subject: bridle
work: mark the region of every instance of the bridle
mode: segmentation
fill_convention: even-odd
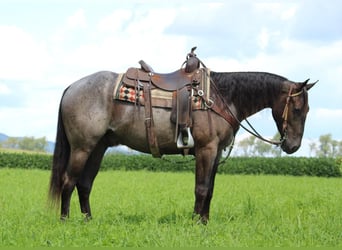
[[[291,98],[294,97],[301,95],[303,92],[303,88],[299,91],[295,93],[292,94],[293,86],[292,84],[290,87],[290,89],[288,95],[286,99],[286,103],[282,114],[283,124],[282,123],[283,136],[280,140],[281,144],[282,143],[286,140],[287,136],[288,118],[289,107],[289,103]],[[280,143],[279,145],[281,145]]]
[[[303,92],[303,88],[299,91],[295,93],[292,93],[293,89],[293,85],[291,85],[287,96],[286,101],[282,115],[283,122],[282,127],[282,134],[283,134],[279,141],[275,141],[267,139],[260,135],[248,120],[247,118],[244,119],[248,125],[250,127],[248,128],[242,124],[242,120],[241,122],[232,111],[227,103],[220,93],[219,95],[221,100],[224,104],[226,108],[231,115],[243,129],[252,135],[265,142],[269,143],[273,145],[278,146],[282,145],[287,138],[288,118],[289,107],[289,103],[291,98],[294,97],[301,95]],[[216,87],[215,83],[213,81],[210,76],[210,78],[211,82],[215,84],[212,84]]]
[[[233,118],[235,119],[239,126],[252,135],[263,141],[271,144],[276,146],[280,146],[285,142],[287,138],[288,118],[289,107],[289,103],[292,97],[296,97],[302,94],[304,88],[301,88],[301,90],[295,93],[292,93],[294,85],[292,83],[290,86],[286,101],[282,115],[283,122],[282,127],[282,136],[279,141],[275,141],[264,138],[263,136],[258,133],[248,120],[247,118],[244,119],[250,128],[249,130],[244,124],[243,126],[242,121],[239,120],[231,109],[226,101],[220,93],[217,88],[216,84],[210,76],[207,71],[205,71],[211,82],[213,87],[214,87],[217,94],[223,104],[232,117]],[[209,100],[204,100],[205,102],[203,103],[210,103],[210,107],[207,107],[210,109],[213,104],[213,102],[210,98]],[[198,58],[200,64],[206,69],[208,69],[207,68],[202,61]]]
[[[283,122],[282,126],[282,130],[283,134],[279,141],[275,141],[267,139],[260,135],[250,123],[246,118],[245,120],[246,122],[252,130],[252,131],[241,124],[240,120],[239,122],[241,127],[254,136],[263,141],[269,143],[273,145],[279,146],[282,145],[287,138],[288,118],[289,107],[289,103],[291,98],[294,97],[301,95],[303,93],[303,89],[295,93],[292,93],[293,89],[293,85],[291,85],[287,96],[286,101],[282,115]],[[238,119],[235,117],[234,115],[235,119]],[[231,110],[230,113],[232,114]]]

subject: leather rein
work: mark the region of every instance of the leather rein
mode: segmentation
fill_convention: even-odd
[[[250,123],[246,118],[246,122],[253,131],[253,132],[249,130],[240,123],[242,122],[239,122],[241,127],[259,139],[263,141],[274,145],[279,146],[287,139],[288,116],[289,108],[289,103],[291,98],[294,97],[298,96],[303,93],[303,89],[298,92],[294,93],[292,93],[293,87],[293,85],[291,85],[290,88],[286,101],[282,115],[283,122],[282,127],[283,134],[282,139],[281,137],[279,141],[275,141],[267,139],[260,135]]]
[[[303,89],[298,92],[294,93],[292,93],[293,89],[293,85],[291,85],[288,94],[282,115],[283,122],[282,126],[283,134],[279,141],[275,141],[267,139],[261,135],[256,130],[252,125],[247,119],[247,118],[244,119],[250,128],[250,129],[243,125],[242,122],[236,116],[232,111],[226,101],[218,90],[217,86],[210,76],[209,74],[209,76],[210,80],[215,89],[216,92],[221,100],[220,100],[224,105],[226,109],[229,113],[228,116],[230,116],[236,121],[230,122],[232,119],[227,120],[227,114],[226,112],[222,113],[224,111],[222,110],[218,112],[216,111],[218,110],[212,110],[214,111],[220,115],[232,125],[237,132],[236,126],[236,122],[238,126],[240,126],[246,131],[252,135],[265,142],[269,143],[273,145],[280,146],[287,138],[288,117],[289,107],[289,103],[291,98],[294,97],[301,95],[303,93]],[[209,99],[210,106],[213,106],[213,101]],[[204,67],[206,66],[200,61]]]

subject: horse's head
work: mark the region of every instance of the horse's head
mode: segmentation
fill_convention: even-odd
[[[277,125],[278,130],[282,138],[281,141],[282,141],[281,146],[282,150],[289,154],[291,154],[297,151],[301,145],[302,138],[304,131],[304,127],[307,114],[309,110],[308,99],[308,95],[307,91],[314,86],[316,82],[308,84],[309,79],[303,82],[298,83],[287,81],[284,84],[283,90],[281,95],[276,100],[272,109],[272,113],[275,121]]]

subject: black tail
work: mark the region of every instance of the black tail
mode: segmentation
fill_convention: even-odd
[[[58,115],[57,133],[56,138],[54,153],[53,155],[52,170],[50,181],[49,193],[49,197],[52,202],[52,204],[57,205],[59,202],[61,197],[63,181],[63,176],[66,170],[69,159],[70,153],[70,145],[66,136],[65,130],[62,118],[61,109],[61,103],[60,103]],[[68,88],[64,92],[62,98],[63,100],[63,97]]]

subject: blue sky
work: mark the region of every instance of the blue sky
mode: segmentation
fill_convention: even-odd
[[[116,1],[102,0],[96,1],[64,0],[1,0],[0,8],[0,132],[13,136],[45,136],[54,141],[59,100],[64,89],[73,82],[89,74],[102,70],[121,72],[143,59],[153,66],[156,71],[169,72],[179,68],[190,48],[197,45],[197,54],[213,71],[263,71],[275,73],[294,81],[303,81],[308,78],[319,83],[310,90],[309,100],[310,106],[304,137],[305,142],[313,141],[323,134],[331,133],[334,139],[342,140],[342,0],[322,0],[272,1],[268,0],[186,1]],[[265,110],[252,117],[250,121],[263,135],[271,137],[275,134],[276,129],[269,110]],[[245,132],[240,130],[239,137],[245,136]]]

